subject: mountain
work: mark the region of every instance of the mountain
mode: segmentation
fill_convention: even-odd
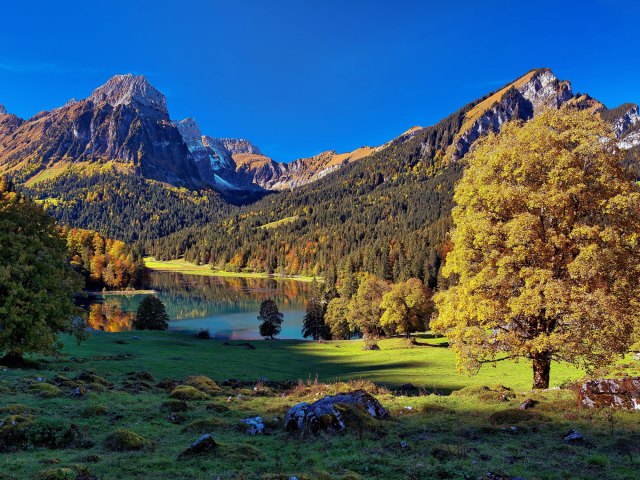
[[[525,122],[547,108],[570,108],[589,109],[614,125],[620,146],[632,154],[638,147],[638,107],[630,103],[611,110],[588,95],[573,93],[569,81],[558,80],[548,68],[531,71],[502,88],[465,106],[433,126],[413,128],[397,139],[366,153],[356,161],[340,163],[337,169],[295,189],[268,196],[253,204],[244,207],[232,218],[197,229],[186,229],[166,237],[145,243],[145,250],[160,258],[171,258],[183,254],[187,260],[212,263],[220,268],[246,270],[272,271],[290,274],[312,274],[340,269],[371,272],[395,281],[413,277],[423,278],[432,286],[437,285],[440,260],[446,247],[446,235],[451,225],[451,212],[454,187],[464,168],[464,157],[483,134],[499,131],[506,122],[514,120]],[[299,163],[319,173],[337,157],[333,151],[316,158],[304,159]],[[295,167],[291,164],[280,178],[284,178]],[[639,163],[630,156],[629,163]]]
[[[574,95],[569,82],[557,79],[550,69],[535,69],[430,127],[414,127],[382,145],[341,153],[331,150],[288,163],[276,162],[245,138],[220,138],[204,134],[193,117],[172,122],[164,96],[142,76],[116,75],[83,100],[72,100],[60,107],[23,120],[0,107],[0,174],[8,175],[30,195],[41,201],[59,221],[75,226],[97,230],[114,238],[142,242],[160,256],[173,257],[183,254],[206,261],[214,257],[223,263],[240,253],[242,268],[264,268],[266,257],[286,267],[287,255],[300,238],[309,244],[294,270],[324,269],[333,254],[327,251],[334,248],[353,254],[360,246],[401,237],[400,244],[414,242],[419,229],[434,247],[443,240],[442,226],[448,222],[451,188],[463,160],[478,138],[512,120],[527,121],[545,108],[569,107],[593,110],[614,125],[620,147],[629,151],[628,163],[639,171],[640,124],[637,104],[626,104],[610,110],[587,94]],[[279,224],[272,237],[288,231],[285,253],[268,244],[266,229],[257,228],[284,219],[295,219]],[[242,215],[232,237],[227,236],[229,216]],[[271,192],[281,191],[240,209],[234,206],[253,203]],[[264,241],[263,249],[253,249],[253,241]],[[153,240],[187,229],[159,242]],[[440,234],[427,233],[435,224]]]
[[[132,173],[174,185],[195,188],[204,186],[193,160],[178,130],[170,121],[164,95],[157,90],[142,76],[117,75],[96,90],[86,99],[78,101],[72,100],[62,107],[49,111],[41,112],[27,120],[0,118],[0,123],[4,126],[0,143],[0,173],[11,173],[17,180],[30,184],[57,176],[71,166],[111,163],[118,171]]]

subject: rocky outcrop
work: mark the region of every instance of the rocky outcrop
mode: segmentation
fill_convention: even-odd
[[[357,423],[364,427],[362,417],[377,419],[387,418],[390,414],[378,401],[375,397],[362,390],[350,392],[325,397],[311,404],[304,402],[294,406],[288,411],[285,420],[285,429],[290,432],[299,432],[315,434],[326,432],[335,432],[343,430],[351,423]]]
[[[95,104],[105,103],[115,108],[121,105],[131,105],[140,110],[146,110],[160,114],[168,115],[168,111],[166,103],[165,96],[149,83],[143,75],[135,76],[131,74],[116,75],[109,79],[106,84],[94,90],[90,97],[87,99]],[[74,100],[66,104],[69,105],[74,103]]]
[[[517,119],[526,121],[547,108],[557,108],[573,98],[570,82],[558,80],[549,69],[541,69],[532,71],[480,102],[465,114],[465,121],[451,148],[451,156],[453,160],[459,160],[468,152],[475,141],[487,133],[500,131],[502,125],[509,121]]]
[[[602,379],[597,379],[588,381],[582,384],[579,393],[579,401],[582,406],[590,408],[617,408],[629,410],[640,410],[640,377],[624,377],[626,378]]]

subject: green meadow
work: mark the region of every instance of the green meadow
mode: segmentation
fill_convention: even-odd
[[[41,358],[30,368],[0,370],[0,445],[7,452],[0,454],[0,479],[290,479],[482,478],[489,472],[532,479],[584,478],[637,479],[636,467],[640,459],[640,426],[634,413],[579,409],[570,384],[585,373],[566,365],[553,365],[551,390],[531,392],[531,366],[526,362],[500,362],[471,377],[456,374],[453,354],[446,346],[446,339],[423,335],[417,337],[417,346],[401,339],[380,340],[380,351],[363,351],[361,341],[306,342],[302,341],[235,341],[205,340],[170,332],[128,332],[109,334],[97,332],[80,345],[67,337],[60,357]],[[284,432],[283,420],[288,408],[302,401],[313,401],[325,395],[362,388],[373,394],[391,412],[391,419],[363,422],[340,433],[311,438]],[[205,432],[212,434],[218,445],[214,452],[179,461],[179,454]],[[210,377],[218,386],[203,382],[182,401],[170,397],[174,386],[193,374]],[[271,434],[251,437],[239,428],[240,419],[262,415]],[[586,436],[585,445],[566,445],[561,438],[572,427]],[[608,374],[622,374],[638,369],[638,362],[627,361]],[[409,395],[396,389],[408,382],[421,389],[420,394]],[[527,397],[538,401],[533,409],[524,411],[517,408]],[[85,394],[76,398],[71,392],[80,385]],[[289,386],[269,382],[291,380]],[[229,384],[228,378],[245,382]]]

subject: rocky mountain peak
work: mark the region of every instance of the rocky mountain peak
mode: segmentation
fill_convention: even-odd
[[[147,107],[168,114],[168,111],[164,95],[151,85],[144,76],[140,75],[125,74],[123,75],[116,75],[109,79],[105,84],[93,91],[89,99],[95,103],[106,103],[112,106],[135,104],[138,106]]]
[[[189,117],[179,121],[173,122],[179,131],[186,143],[197,141],[201,143],[202,135],[199,125],[193,117]]]
[[[263,155],[259,148],[253,144],[249,140],[238,138],[218,138],[217,141],[227,150],[233,155],[238,154],[250,154]]]

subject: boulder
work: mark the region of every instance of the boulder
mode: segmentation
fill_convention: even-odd
[[[298,431],[315,434],[326,432],[332,432],[344,430],[350,423],[357,424],[360,428],[369,419],[380,419],[389,417],[389,413],[379,402],[376,398],[363,390],[359,390],[325,397],[311,404],[304,402],[296,405],[289,409],[285,419],[285,430],[292,432]]]
[[[532,408],[536,405],[536,401],[535,401],[532,399],[529,398],[520,404],[518,408],[521,410],[527,410]]]
[[[589,380],[582,384],[579,393],[579,401],[582,406],[592,408],[598,408],[607,407],[624,409],[629,410],[640,410],[640,377],[623,377],[625,378],[602,379]]]
[[[252,435],[260,435],[265,433],[265,426],[263,418],[259,416],[247,418],[240,420],[241,426],[247,434]]]
[[[576,445],[582,444],[585,442],[585,438],[581,433],[573,429],[568,432],[567,432],[563,438],[563,441],[566,443]]]
[[[179,455],[178,459],[183,459],[202,454],[211,452],[215,450],[218,446],[216,442],[210,434],[204,434],[194,442],[186,449]]]

